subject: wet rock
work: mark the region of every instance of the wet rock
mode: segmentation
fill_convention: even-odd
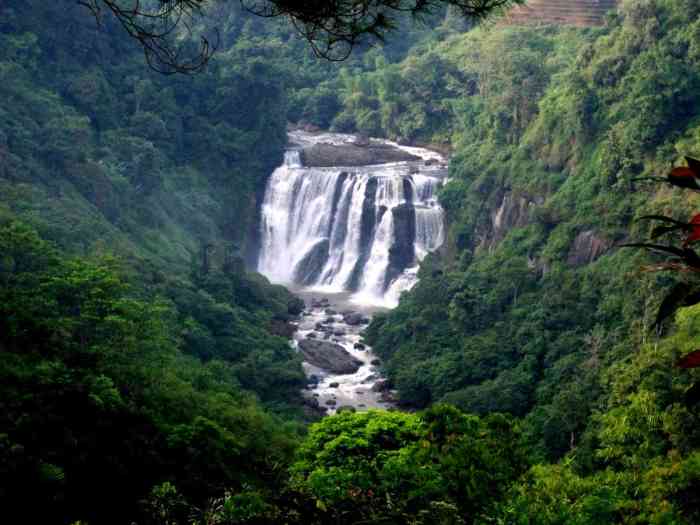
[[[312,339],[304,339],[299,342],[299,348],[304,358],[308,363],[335,374],[351,374],[356,372],[363,363],[354,357],[341,346],[334,343]]]
[[[349,312],[344,314],[343,315],[343,321],[347,324],[351,326],[356,326],[369,323],[369,319],[364,316],[360,313],[356,312]]]
[[[312,246],[311,248],[297,264],[294,273],[294,282],[304,285],[309,285],[313,283],[322,270],[328,258],[329,248],[329,239],[322,239]]]
[[[326,401],[325,404],[331,406],[335,406],[337,403],[337,401],[333,399],[330,399]]]
[[[437,165],[439,161],[435,159],[430,158],[425,160],[424,163],[425,166],[432,166]]]
[[[356,343],[352,346],[354,346],[354,349],[361,350],[365,350],[366,348],[366,346],[364,344],[360,343]]]
[[[311,300],[311,304],[312,308],[324,308],[328,306],[329,306],[329,300],[326,298],[312,298]]]
[[[303,119],[301,119],[296,124],[288,124],[288,130],[290,127],[294,130],[301,130],[310,133],[317,133],[321,131],[320,127],[314,124]]]
[[[358,407],[360,408],[364,408],[367,406],[364,404],[359,404]]]
[[[341,337],[346,335],[346,332],[341,330],[340,330],[333,332],[333,334],[338,337]]]
[[[391,212],[393,216],[394,230],[394,236],[395,240],[389,250],[389,261],[384,281],[385,288],[399,276],[405,269],[413,264],[415,260],[416,218],[416,211],[414,206],[409,203],[404,203],[392,208]]]
[[[324,312],[326,315],[331,316],[337,315],[337,311],[331,308],[326,308]]]
[[[381,363],[382,362],[378,359],[374,359],[369,363],[374,366],[379,366]]]
[[[329,384],[329,387],[332,388],[337,388],[339,387],[339,383],[337,382],[333,382]]]
[[[323,324],[332,324],[336,321],[333,318],[329,317],[322,321]]]
[[[370,141],[369,137],[365,134],[360,133],[355,136],[355,137],[352,143],[353,144],[357,146],[364,147],[368,146],[370,145]]]
[[[382,392],[379,398],[380,401],[384,403],[396,403],[397,401],[396,397],[392,391],[385,391],[387,392]]]
[[[376,374],[371,374],[362,381],[362,383],[370,383],[375,381],[380,377]]]
[[[379,380],[371,387],[371,391],[374,392],[386,392],[390,390],[391,390],[391,385],[390,381],[386,380]]]
[[[312,397],[310,398],[304,398],[303,403],[303,404],[312,408],[318,408],[319,406],[319,402],[317,398]]]
[[[312,332],[307,335],[307,338],[313,339],[317,338],[317,334],[313,332]]]
[[[339,414],[344,412],[355,413],[356,411],[355,407],[353,407],[348,405],[344,405],[337,408],[337,413]]]
[[[378,143],[361,146],[354,144],[337,145],[320,143],[302,149],[301,153],[302,163],[308,167],[333,167],[342,166],[353,167],[374,165],[392,162],[421,160],[420,158],[393,146]]]
[[[315,386],[319,384],[320,378],[316,375],[315,374],[308,377],[308,384],[311,386]]]

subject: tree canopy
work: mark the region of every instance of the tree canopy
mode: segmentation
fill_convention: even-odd
[[[269,18],[285,17],[308,42],[316,55],[334,61],[345,60],[357,44],[383,41],[388,33],[395,29],[399,18],[406,15],[418,18],[428,15],[446,7],[451,7],[465,17],[479,19],[497,10],[522,1],[515,0],[310,0],[301,2],[286,0],[239,0],[244,9],[258,16]],[[138,0],[77,0],[79,4],[89,8],[99,22],[105,13],[112,13],[124,30],[142,46],[149,66],[163,73],[186,73],[198,71],[206,64],[218,45],[218,34],[215,29],[211,34],[197,26],[198,18],[213,0],[155,0],[149,3]],[[199,39],[199,49],[193,51],[191,37]],[[184,33],[188,38],[180,38]]]

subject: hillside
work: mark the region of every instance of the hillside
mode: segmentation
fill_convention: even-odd
[[[288,25],[244,13],[237,2],[215,4],[199,22],[218,26],[223,47],[199,75],[166,77],[147,70],[140,49],[107,17],[99,29],[87,11],[70,1],[50,3],[9,1],[0,6],[0,395],[0,500],[6,513],[33,523],[175,525],[360,524],[438,525],[693,524],[700,522],[699,370],[678,364],[698,348],[700,306],[692,304],[698,276],[672,259],[621,244],[656,237],[696,263],[697,197],[687,168],[684,189],[650,181],[700,154],[700,5],[694,0],[625,1],[601,23],[605,2],[531,2],[523,23],[474,27],[448,8],[436,10],[425,25],[413,26],[407,17],[387,45],[361,49],[343,64],[318,63]],[[429,146],[450,155],[448,179],[437,195],[445,214],[445,242],[421,262],[418,285],[402,295],[398,308],[375,315],[363,337],[380,359],[381,388],[395,390],[399,411],[344,411],[311,423],[299,393],[308,381],[289,339],[304,303],[251,269],[257,255],[261,195],[282,158],[289,124],[387,138],[408,145]],[[357,216],[370,215],[376,185],[358,192]],[[680,229],[660,229],[642,216],[668,215]],[[341,194],[333,189],[324,207],[332,211]],[[320,302],[319,320],[336,315]],[[341,170],[322,180],[349,180]],[[329,222],[322,214],[308,214],[321,226]],[[312,164],[334,165],[319,156]]]

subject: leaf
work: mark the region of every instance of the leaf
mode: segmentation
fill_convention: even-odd
[[[657,226],[652,230],[651,235],[651,239],[655,239],[667,234],[685,228],[682,226]]]
[[[663,321],[675,312],[682,305],[684,300],[688,295],[690,290],[686,283],[677,283],[672,289],[662,302],[659,308],[656,319],[654,323],[654,327],[659,327]]]
[[[700,382],[696,382],[689,388],[684,392],[684,397],[686,404],[690,405],[694,405],[700,402]]]
[[[678,220],[662,215],[646,215],[638,218],[637,220],[657,220],[671,223],[680,227],[687,227],[688,224]]]
[[[688,369],[689,368],[696,368],[700,367],[700,350],[696,350],[681,358],[676,364],[677,367]]]
[[[700,240],[700,214],[696,214],[691,218],[690,223],[690,233],[684,241],[683,245],[684,247],[693,242]]]
[[[696,176],[696,177],[700,177],[700,160],[699,160],[689,157],[686,156],[685,159],[688,165],[688,168],[695,172]]]
[[[688,307],[700,303],[700,291],[696,289],[696,291],[689,293],[685,298],[683,302],[683,307]]]
[[[672,170],[667,177],[667,181],[672,185],[684,188],[695,189],[700,189],[700,184],[698,184],[698,179],[695,171],[687,167],[677,167],[672,169]]]
[[[689,266],[696,269],[700,269],[700,258],[695,251],[689,248],[684,247],[683,251],[683,255],[682,257],[684,262]]]
[[[688,235],[684,241],[683,246],[686,246],[691,243],[700,240],[700,227],[697,227]]]
[[[671,254],[683,258],[685,257],[685,250],[671,246],[667,246],[648,243],[627,243],[619,245],[622,247],[632,247],[643,248],[648,249],[654,251],[658,251]]]

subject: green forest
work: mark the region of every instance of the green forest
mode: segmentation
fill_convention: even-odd
[[[623,0],[600,27],[507,25],[494,18],[477,25],[451,7],[441,7],[417,23],[406,16],[379,46],[358,46],[345,61],[320,60],[286,20],[254,16],[236,2],[213,3],[197,20],[201,27],[217,27],[220,45],[201,72],[165,76],[149,68],[140,46],[113,17],[100,20],[74,1],[9,0],[0,4],[0,498],[8,521],[73,525],[354,524],[690,525],[700,523],[700,372],[692,362],[700,345],[700,260],[691,243],[697,241],[700,140],[700,4],[695,0]],[[259,203],[268,178],[282,161],[290,125],[379,137],[449,153],[449,178],[438,195],[446,217],[447,241],[421,263],[418,285],[402,295],[398,308],[376,315],[364,333],[400,401],[396,410],[345,411],[320,419],[304,410],[302,357],[290,346],[291,323],[304,309],[304,301],[255,272]]]

